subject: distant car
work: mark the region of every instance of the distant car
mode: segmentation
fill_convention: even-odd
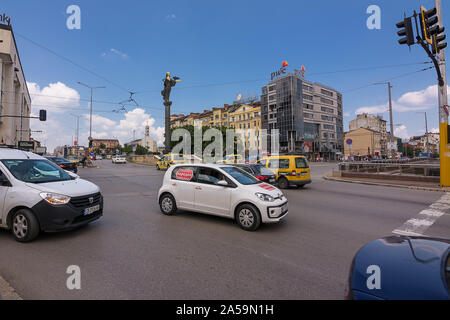
[[[158,199],[162,213],[166,215],[174,215],[178,209],[183,209],[233,219],[246,231],[255,231],[263,223],[278,223],[288,212],[288,201],[281,191],[269,184],[261,182],[252,175],[234,166],[223,164],[181,164],[172,166],[166,171],[163,182],[158,194]]]
[[[227,155],[221,160],[217,161],[217,163],[224,163],[228,164],[239,163],[244,163],[245,161],[241,155],[237,154],[232,154],[234,155]]]
[[[239,168],[240,168],[256,177],[258,180],[272,184],[276,184],[276,177],[274,173],[270,170],[263,166],[259,164],[235,164],[233,165]]]
[[[117,164],[125,164],[127,163],[126,156],[120,155],[116,156],[115,155],[112,159],[112,163]]]
[[[106,155],[106,159],[108,159],[108,160],[112,158],[112,156],[110,155]]]
[[[258,160],[258,164],[260,164],[271,170],[276,176],[278,186],[282,189],[286,189],[290,186],[296,186],[300,188],[304,187],[307,184],[311,183],[311,180],[309,164],[304,156],[290,155],[283,155],[279,156],[272,156]]]
[[[187,159],[185,158],[184,154],[167,154],[159,158],[156,164],[156,168],[157,170],[166,169],[175,164],[181,164],[185,163]]]
[[[380,300],[385,299],[394,300],[422,300],[426,299],[435,300],[450,300],[450,240],[424,237],[391,236],[370,242],[359,250],[355,256],[352,263],[345,295],[346,299],[365,300]]]
[[[71,172],[77,173],[78,172],[78,168],[77,163],[72,162],[64,158],[63,158],[47,156],[45,158],[49,160],[57,165],[61,168],[68,171],[73,171]]]
[[[103,157],[100,155],[96,155],[96,160],[103,160]]]
[[[78,157],[74,156],[69,156],[68,155],[67,160],[73,163],[78,163],[79,161]]]

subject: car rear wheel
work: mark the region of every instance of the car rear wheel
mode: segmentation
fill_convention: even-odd
[[[170,194],[163,194],[160,199],[160,208],[163,214],[168,215],[173,215],[175,214],[177,210],[176,203],[174,197]]]
[[[278,186],[282,189],[287,189],[289,187],[289,183],[287,179],[284,177],[280,177],[278,180]]]
[[[20,242],[29,242],[35,239],[39,235],[40,229],[38,221],[32,212],[26,209],[19,209],[14,215],[12,219],[12,223],[11,227],[12,233],[15,239]]]
[[[258,210],[252,205],[248,204],[244,204],[244,205],[239,206],[236,213],[236,218],[237,222],[241,228],[247,231],[254,231],[258,229],[261,223],[261,218]]]
[[[160,168],[158,164],[156,166],[157,171],[158,170],[160,170]]]

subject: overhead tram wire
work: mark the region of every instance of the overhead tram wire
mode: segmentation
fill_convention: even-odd
[[[346,69],[326,72],[312,73],[307,75],[310,76],[339,73],[360,71],[381,69],[386,68],[402,67],[406,66],[428,64],[432,63],[427,61],[428,62],[422,62],[399,64],[387,65],[379,66],[365,67]],[[250,80],[232,81],[228,82],[207,84],[191,86],[180,86],[179,89],[190,89],[210,87],[230,85],[243,83],[266,82],[267,78],[263,79],[256,79]],[[161,90],[152,89],[154,90],[148,90],[138,91],[134,94],[151,93],[156,92],[160,92]]]
[[[410,75],[426,71],[434,68],[434,66],[432,66],[430,67],[415,71],[399,75],[385,80],[379,82],[387,82],[396,79],[404,77]],[[371,83],[366,85],[342,91],[342,93],[346,93],[351,92],[365,88],[370,87],[375,85],[375,83]]]
[[[87,72],[96,77],[103,80],[116,87],[127,92],[129,92],[129,90],[118,84],[106,78],[91,70],[64,56],[43,45],[42,45],[35,41],[19,33],[15,32],[14,33],[14,34],[42,49],[47,51],[61,59],[73,65],[86,72]]]

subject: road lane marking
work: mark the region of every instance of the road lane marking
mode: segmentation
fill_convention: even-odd
[[[446,213],[445,211],[450,209],[450,193],[445,193],[439,200],[432,204],[427,208],[421,211],[416,217],[412,218],[407,221],[400,227],[394,230],[392,233],[401,235],[414,236],[422,236],[428,228],[432,226],[437,220],[439,218]]]

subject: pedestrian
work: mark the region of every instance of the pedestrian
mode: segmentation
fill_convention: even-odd
[[[85,168],[86,164],[86,159],[87,161],[86,155],[84,155],[81,161],[83,168]]]

